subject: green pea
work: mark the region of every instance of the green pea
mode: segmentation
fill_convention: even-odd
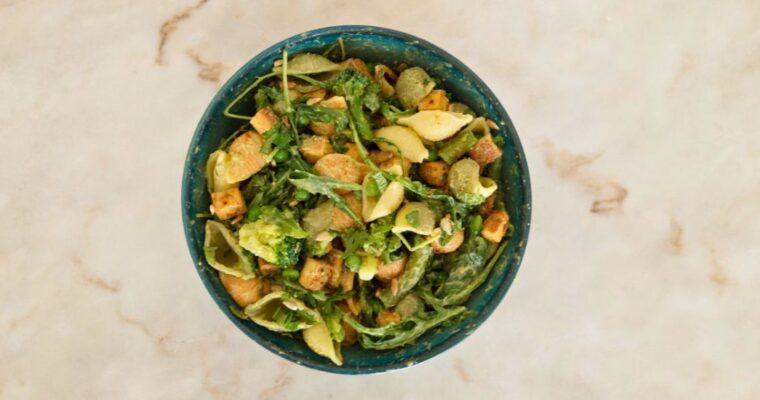
[[[294,269],[286,269],[282,271],[282,277],[287,280],[292,281],[298,280],[299,276],[299,271],[298,271]]]
[[[469,224],[469,230],[474,234],[479,234],[482,228],[483,222],[482,218],[480,215],[476,215],[470,219]]]
[[[377,184],[374,179],[370,178],[367,182],[365,189],[367,196],[372,197],[376,197],[380,196],[380,192]]]
[[[290,154],[287,150],[283,149],[279,149],[275,154],[274,159],[278,162],[283,162],[289,159],[290,155]]]
[[[358,255],[354,254],[350,254],[345,260],[345,263],[348,268],[353,271],[358,270],[358,269],[361,265],[361,259]]]
[[[308,200],[310,196],[309,192],[303,189],[299,188],[300,189],[297,189],[294,195],[295,199],[299,201],[303,201]]]

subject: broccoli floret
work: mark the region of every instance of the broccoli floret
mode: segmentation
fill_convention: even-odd
[[[270,207],[265,207],[261,218],[253,222],[244,224],[239,231],[239,242],[240,246],[268,262],[282,266],[287,266],[297,264],[303,245],[303,238],[307,236],[306,232],[301,229],[290,213],[282,212]]]

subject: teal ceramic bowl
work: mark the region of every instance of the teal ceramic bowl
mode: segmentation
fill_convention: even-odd
[[[481,79],[458,59],[433,44],[409,34],[373,26],[337,26],[310,31],[294,36],[272,46],[253,58],[231,77],[213,99],[198,124],[187,153],[182,185],[182,214],[186,239],[195,267],[207,289],[219,307],[236,326],[252,339],[270,351],[298,364],[325,371],[344,374],[367,374],[402,368],[423,362],[450,348],[474,332],[491,314],[505,295],[516,275],[526,246],[530,226],[531,198],[529,175],[524,153],[514,127],[501,103]],[[498,133],[505,138],[503,157],[504,178],[500,185],[505,189],[505,201],[514,229],[510,242],[487,281],[474,293],[466,304],[474,313],[457,325],[433,330],[406,347],[385,351],[362,350],[359,346],[344,348],[344,365],[339,367],[310,351],[303,341],[271,332],[251,322],[238,319],[229,310],[234,303],[221,284],[217,274],[206,262],[203,255],[204,220],[195,215],[209,211],[209,202],[204,175],[204,167],[208,156],[233,132],[240,126],[241,121],[224,117],[222,113],[226,105],[258,76],[268,73],[274,61],[280,58],[283,48],[291,54],[308,51],[320,53],[340,37],[344,39],[348,55],[393,66],[402,63],[423,68],[442,82],[443,86],[459,101],[466,103],[480,115],[487,115],[501,127]],[[239,105],[239,109],[254,108],[252,96]]]

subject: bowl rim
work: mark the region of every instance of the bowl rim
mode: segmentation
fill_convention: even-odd
[[[369,25],[337,25],[310,30],[291,36],[272,45],[261,51],[242,66],[219,88],[199,120],[190,142],[183,168],[183,175],[181,191],[181,209],[185,239],[196,270],[204,286],[220,309],[240,331],[270,352],[299,365],[326,372],[348,375],[371,374],[386,372],[414,366],[428,360],[455,346],[480,327],[490,316],[503,299],[514,280],[522,262],[527,245],[531,225],[532,201],[530,176],[524,150],[516,130],[506,110],[493,92],[480,77],[460,60],[445,50],[419,37],[393,29]],[[489,301],[480,312],[473,316],[469,324],[472,328],[452,335],[434,347],[410,360],[406,359],[395,360],[391,363],[355,368],[348,368],[331,364],[321,364],[295,356],[288,352],[276,351],[264,342],[235,316],[216,294],[216,290],[204,275],[202,265],[197,264],[202,257],[202,252],[193,245],[191,226],[189,222],[191,218],[185,205],[191,201],[190,172],[194,151],[213,110],[233,82],[237,82],[254,66],[261,62],[265,55],[288,46],[292,42],[335,33],[339,34],[370,33],[396,38],[406,42],[412,42],[443,58],[472,81],[486,97],[490,99],[493,107],[506,124],[515,134],[511,138],[521,171],[520,178],[523,184],[523,198],[524,223],[516,228],[520,230],[523,244],[515,249],[513,264]]]

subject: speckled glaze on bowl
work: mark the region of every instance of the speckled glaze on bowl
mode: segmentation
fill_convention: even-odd
[[[187,243],[196,268],[205,286],[219,307],[240,330],[268,350],[298,364],[325,371],[344,374],[367,374],[402,368],[422,362],[450,348],[471,334],[493,311],[500,302],[515,278],[526,246],[530,226],[531,198],[529,174],[523,150],[514,127],[502,105],[481,79],[458,59],[429,42],[402,32],[371,26],[337,26],[310,31],[294,36],[272,46],[253,58],[231,77],[213,99],[201,118],[190,144],[185,163],[182,186],[182,215]],[[224,139],[239,127],[243,121],[226,118],[222,113],[225,106],[258,76],[269,72],[273,63],[286,47],[291,55],[306,51],[321,52],[340,38],[344,39],[348,55],[393,66],[402,63],[423,68],[440,81],[456,100],[466,103],[479,115],[487,115],[501,127],[499,134],[505,137],[502,186],[505,190],[505,203],[515,229],[509,245],[501,255],[488,280],[474,292],[466,306],[475,313],[457,325],[433,330],[420,337],[414,344],[388,351],[363,350],[358,345],[343,349],[344,365],[339,367],[310,351],[303,341],[271,332],[251,322],[238,319],[229,310],[234,303],[221,284],[216,271],[208,265],[203,256],[204,220],[195,215],[208,211],[209,200],[204,177],[204,168],[208,155],[216,149]],[[252,94],[238,105],[238,110],[254,109]]]

